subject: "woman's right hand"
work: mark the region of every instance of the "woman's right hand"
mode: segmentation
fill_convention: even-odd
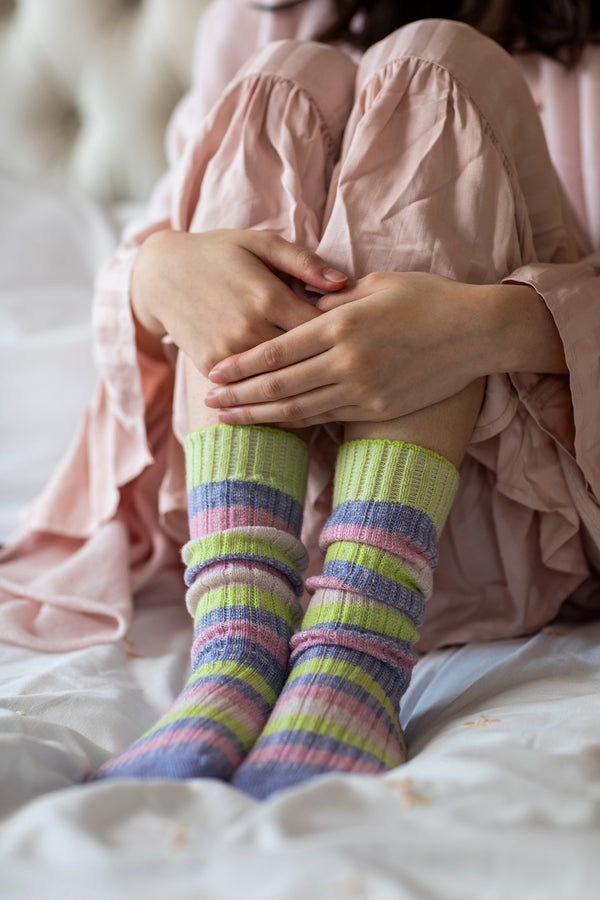
[[[199,371],[206,375],[218,363],[228,357],[256,346],[320,315],[320,311],[294,293],[276,273],[280,272],[327,293],[345,287],[347,277],[330,267],[318,256],[289,242],[273,232],[248,230],[219,230],[197,234],[165,230],[154,233],[142,245],[134,266],[131,289],[131,304],[136,322],[136,338],[141,349],[157,356],[162,337],[169,335],[177,346],[184,351]]]

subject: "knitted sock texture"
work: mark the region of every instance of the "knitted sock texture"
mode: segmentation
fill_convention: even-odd
[[[266,427],[221,425],[189,434],[185,443],[190,539],[181,552],[186,566],[187,604],[195,623],[191,660],[192,673],[185,687],[164,717],[131,747],[103,766],[95,777],[179,778],[202,777],[229,778],[260,734],[284,683],[289,657],[289,641],[300,614],[298,600],[303,590],[301,572],[306,565],[306,552],[299,539],[309,454],[303,441],[288,433]]]
[[[257,744],[233,778],[234,785],[262,800],[278,790],[332,771],[381,774],[405,761],[405,745],[399,719],[400,700],[409,683],[416,656],[413,649],[432,588],[432,574],[437,564],[437,542],[457,487],[458,473],[448,460],[426,449],[397,441],[353,441],[342,446],[337,460],[333,511],[321,535],[321,546],[326,552],[322,575],[307,582],[315,592],[298,633],[292,639],[291,670],[283,691]]]

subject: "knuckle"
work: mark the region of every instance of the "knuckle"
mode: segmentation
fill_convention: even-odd
[[[222,392],[222,406],[231,406],[236,405],[237,401],[235,390],[230,387],[221,388]]]
[[[381,395],[376,394],[371,401],[371,409],[376,415],[382,419],[384,419],[388,416],[389,409],[387,400]]]
[[[303,248],[297,248],[296,253],[296,260],[299,270],[306,270],[311,268],[313,264],[313,255],[307,250]]]
[[[375,289],[379,285],[381,278],[382,273],[377,272],[368,273],[362,280],[362,281],[370,290]]]
[[[283,419],[286,421],[296,421],[305,418],[305,412],[301,404],[297,401],[290,401],[285,403],[282,409]]]
[[[258,303],[258,309],[267,320],[271,320],[276,313],[279,303],[279,298],[274,290],[268,288],[264,288],[260,293]]]
[[[264,380],[263,386],[262,386],[264,398],[267,400],[277,399],[281,393],[281,384],[278,378],[272,376]]]
[[[334,315],[331,316],[329,326],[331,339],[337,344],[345,340],[351,329],[352,313],[343,309],[344,315],[339,315],[338,310],[334,310]]]
[[[242,379],[242,375],[241,368],[239,363],[236,359],[232,359],[228,364],[227,374],[230,380],[236,382]],[[223,359],[223,357],[215,363],[215,365]]]
[[[264,359],[266,367],[270,369],[276,369],[281,367],[284,363],[284,356],[281,347],[276,343],[270,343],[265,346],[264,351]]]

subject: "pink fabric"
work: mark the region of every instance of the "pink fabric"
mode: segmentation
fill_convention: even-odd
[[[132,594],[145,594],[157,580],[175,601],[184,602],[178,548],[187,538],[180,383],[174,389],[174,367],[138,357],[127,296],[135,252],[148,234],[159,228],[200,230],[226,226],[270,228],[319,251],[333,263],[358,276],[377,269],[430,270],[468,281],[518,280],[532,284],[545,299],[563,338],[571,376],[493,376],[462,472],[461,485],[440,544],[441,559],[420,647],[522,634],[549,622],[567,598],[600,606],[600,423],[596,399],[600,394],[600,252],[578,263],[599,241],[600,122],[592,84],[600,85],[599,48],[589,48],[578,72],[565,76],[553,63],[531,56],[519,62],[542,108],[553,157],[589,236],[578,224],[550,166],[534,104],[509,56],[462,26],[415,24],[369,51],[357,72],[349,58],[333,48],[283,44],[259,52],[224,94],[225,85],[255,46],[273,39],[308,35],[330,15],[328,3],[313,0],[275,17],[230,0],[214,0],[199,43],[196,87],[176,112],[169,134],[170,170],[156,190],[143,222],[131,229],[119,251],[99,275],[95,301],[96,354],[102,382],[81,430],[63,465],[28,515],[26,533],[0,560],[0,627],[3,640],[45,650],[67,649],[124,637],[132,616]],[[323,429],[315,441],[305,536],[317,565],[316,537],[328,510],[327,493],[335,447]],[[252,163],[261,177],[247,173],[240,143],[252,146]],[[562,104],[577,93],[578,103]]]

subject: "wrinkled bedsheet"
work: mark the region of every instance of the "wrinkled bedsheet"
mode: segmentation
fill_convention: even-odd
[[[126,642],[50,656],[0,644],[0,896],[8,900],[166,897],[211,900],[372,900],[498,898],[578,900],[598,898],[600,866],[600,623],[554,624],[533,637],[436,651],[419,661],[402,711],[410,752],[409,763],[382,778],[330,776],[283,793],[262,804],[215,780],[82,783],[85,775],[138,736],[167,708],[187,677],[191,622],[184,610],[167,603],[159,583],[136,615]],[[89,312],[93,272],[116,243],[115,221],[79,197],[0,177],[0,524],[3,538],[16,527],[16,509],[35,495],[65,447],[95,380],[90,353]]]

